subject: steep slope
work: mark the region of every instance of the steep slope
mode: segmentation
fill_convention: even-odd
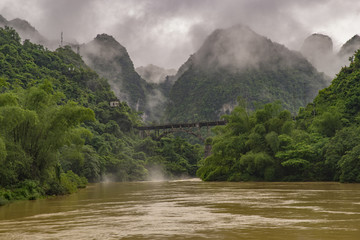
[[[335,56],[333,52],[333,44],[332,40],[329,36],[315,33],[305,39],[303,44],[301,48],[301,52],[319,71],[324,72],[330,76],[334,76],[338,71],[338,67],[336,67]]]
[[[353,55],[357,49],[358,50],[360,47],[360,37],[359,35],[355,35],[344,44],[341,48],[338,54],[339,56],[343,58],[347,58]]]
[[[111,36],[105,34],[97,35],[97,36],[94,40],[80,47],[80,52],[85,62],[101,76],[108,79],[110,84],[116,95],[120,100],[125,101],[133,108],[144,112],[146,104],[146,92],[149,87],[145,80],[143,80],[135,70],[132,62],[126,49]]]
[[[206,40],[200,49],[194,54],[189,59],[180,69],[177,75],[177,80],[172,88],[170,95],[170,103],[167,109],[169,120],[174,121],[205,120],[216,120],[224,113],[231,111],[239,96],[248,102],[248,108],[254,108],[255,103],[266,103],[280,100],[286,108],[294,112],[300,107],[311,101],[316,95],[318,91],[327,85],[326,77],[322,74],[318,73],[314,67],[300,54],[289,50],[285,47],[257,34],[247,27],[239,25],[234,27],[214,31]]]
[[[329,87],[324,89],[319,92],[318,96],[314,99],[314,103],[317,108],[327,109],[331,107],[337,107],[349,119],[359,121],[353,117],[359,117],[360,107],[360,84],[359,80],[360,76],[360,54],[359,49],[352,58],[349,66],[343,67],[337,76]]]
[[[38,44],[47,45],[48,41],[45,37],[40,34],[30,23],[25,20],[17,18],[10,21],[9,21],[2,16],[0,14],[0,27],[8,26],[13,28],[17,31],[20,36],[22,40],[29,39],[33,42]]]
[[[282,111],[280,106],[276,104],[266,104],[263,109],[259,109],[254,112],[248,111],[241,105],[237,106],[231,114],[224,117],[227,121],[227,125],[219,127],[215,130],[216,136],[208,140],[212,146],[212,154],[201,163],[197,173],[200,178],[209,181],[246,181],[250,180],[263,181],[323,181],[360,182],[360,163],[359,159],[360,151],[360,113],[360,51],[358,50],[352,58],[349,66],[343,67],[329,87],[321,90],[312,103],[308,104],[305,108],[301,108],[297,117],[293,119],[288,111]]]

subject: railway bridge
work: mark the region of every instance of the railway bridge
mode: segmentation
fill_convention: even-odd
[[[163,137],[170,134],[178,132],[184,132],[192,135],[196,137],[205,143],[205,139],[209,136],[210,132],[210,128],[214,126],[225,125],[226,121],[221,120],[219,121],[200,122],[190,123],[172,123],[160,125],[148,126],[144,126],[134,127],[139,130],[142,137],[153,135],[156,140],[160,140]],[[206,136],[203,136],[203,134],[201,130],[202,128],[206,128],[207,129]]]

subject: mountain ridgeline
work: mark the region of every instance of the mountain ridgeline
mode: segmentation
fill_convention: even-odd
[[[347,65],[349,57],[353,56],[356,50],[360,48],[360,37],[357,35],[355,35],[350,39],[342,46],[338,52],[334,52],[332,39],[328,36],[323,34],[314,33],[304,40],[304,42],[301,48],[301,53],[320,71],[325,73],[331,77],[335,77],[335,76],[343,66]]]
[[[360,74],[360,51],[351,57],[352,52],[359,47],[359,37],[355,36],[344,45],[336,56],[350,59],[350,66],[342,68],[330,86],[330,78],[316,69],[311,62],[321,71],[330,66],[334,70],[336,65],[332,60],[332,40],[324,35],[313,35],[305,41],[301,53],[293,51],[258,34],[247,27],[240,25],[225,29],[218,29],[211,34],[200,48],[179,69],[176,74],[154,66],[135,68],[125,47],[108,34],[100,34],[88,44],[63,46],[53,51],[27,40],[23,41],[14,29],[7,27],[0,29],[0,205],[9,200],[18,199],[32,199],[45,195],[72,193],[89,181],[100,181],[108,178],[118,181],[130,181],[152,179],[157,172],[167,177],[193,176],[197,175],[204,180],[221,180],[240,181],[247,180],[288,181],[311,180],[353,182],[360,182],[360,168],[357,160],[360,153],[359,138],[360,133],[359,124],[360,98],[358,82]],[[212,145],[212,155],[202,160],[204,148],[199,145],[192,145],[182,138],[166,137],[157,142],[150,138],[141,139],[135,127],[153,121],[180,122],[217,120],[222,117],[227,121],[227,126],[219,126],[214,129],[215,137],[206,139],[206,145]],[[37,30],[25,21],[19,20],[8,21],[0,15],[0,24],[23,30],[22,38],[35,38]],[[116,99],[120,100],[119,106],[111,107],[108,103]],[[330,59],[327,65],[321,62],[322,58]]]
[[[263,104],[280,100],[285,108],[289,109],[292,113],[296,113],[299,107],[304,106],[313,100],[319,90],[327,86],[329,81],[324,75],[320,73],[299,53],[290,50],[285,47],[257,34],[247,27],[239,25],[234,27],[214,31],[206,40],[200,49],[188,59],[186,63],[180,68],[176,81],[170,92],[170,101],[166,114],[170,121],[209,120],[219,119],[222,114],[230,112],[236,104],[238,96],[246,101],[249,109],[254,109],[257,104]]]
[[[54,44],[47,39],[36,30],[30,23],[25,20],[17,18],[14,19],[9,21],[1,15],[0,16],[0,27],[3,27],[8,26],[14,28],[23,40],[27,39],[31,39],[32,42],[48,46],[49,45],[53,46]]]
[[[151,65],[135,68],[126,48],[109,35],[100,33],[94,40],[86,44],[71,43],[73,50],[80,53],[84,61],[102,77],[107,79],[117,98],[128,103],[133,109],[143,112],[142,118],[148,122],[170,122],[208,120],[218,120],[222,114],[231,112],[239,98],[246,101],[248,109],[253,109],[262,104],[280,100],[285,108],[296,114],[298,107],[304,106],[313,99],[319,90],[329,85],[331,79],[321,72],[333,77],[360,46],[360,37],[356,35],[343,45],[338,53],[333,53],[333,46],[331,38],[322,34],[314,34],[305,40],[300,53],[295,52],[256,33],[247,27],[240,25],[225,29],[217,29],[206,40],[200,49],[196,52],[180,67],[176,73]],[[22,39],[30,38],[33,42],[43,44],[51,49],[60,44],[46,39],[32,26],[26,20],[16,19],[9,21],[0,15],[0,26],[9,25],[19,32]]]

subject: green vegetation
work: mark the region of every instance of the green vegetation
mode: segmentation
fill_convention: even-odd
[[[150,138],[141,139],[134,127],[142,124],[140,113],[133,110],[123,101],[118,107],[110,107],[109,102],[116,99],[106,79],[102,78],[85,64],[79,55],[73,52],[70,47],[62,47],[53,52],[26,40],[22,44],[17,33],[11,28],[0,28],[0,205],[19,199],[36,199],[43,196],[73,193],[88,183],[108,179],[119,181],[137,181],[164,178],[174,178],[197,175],[206,181],[327,181],[360,182],[359,154],[360,118],[360,51],[353,56],[349,67],[344,67],[328,88],[321,90],[313,102],[300,109],[296,118],[278,102],[267,104],[255,111],[249,111],[256,106],[240,101],[231,114],[223,117],[229,124],[214,128],[215,137],[206,140],[206,146],[212,145],[212,155],[200,161],[205,151],[201,145],[192,145],[182,138],[168,137],[156,142]],[[284,104],[294,106],[304,104],[310,97],[304,99],[305,92],[297,91],[302,83],[290,83],[295,79],[290,70],[280,69],[270,78],[265,77],[271,72],[248,71],[233,75],[226,71],[211,72],[199,71],[190,67],[174,86],[171,94],[182,100],[172,111],[178,111],[172,119],[185,120],[179,116],[187,111],[195,121],[214,118],[218,107],[212,100],[222,102],[228,96],[234,96],[242,91],[255,94],[260,85],[272,83],[265,102],[289,98],[295,91],[299,96]],[[186,98],[176,90],[187,91],[176,87],[187,81],[191,90],[201,91],[204,83],[210,90],[203,95],[192,93]],[[310,75],[303,78],[311,82],[318,74],[309,67]],[[283,92],[278,93],[274,78],[281,79]],[[215,80],[219,77],[227,80],[219,85]],[[242,83],[235,81],[241,75]],[[192,78],[194,73],[202,79]],[[253,82],[255,78],[260,79],[257,83]],[[307,70],[306,65],[299,65]],[[182,107],[187,103],[187,108]]]
[[[360,52],[359,50],[351,60],[350,66],[343,68],[329,87],[319,92],[313,103],[308,104],[305,108],[301,108],[297,117],[293,120],[289,111],[281,109],[280,103],[268,104],[254,112],[247,112],[243,103],[237,106],[231,114],[223,116],[229,123],[225,126],[217,127],[215,131],[216,135],[212,140],[212,155],[205,159],[197,173],[203,180],[210,181],[214,180],[243,181],[253,180],[258,181],[325,181],[360,182],[360,163],[359,158],[360,150],[359,139],[360,129],[359,125],[360,67]]]
[[[8,201],[19,199],[35,199],[42,196],[72,193],[78,188],[86,186],[87,181],[93,182],[100,181],[106,177],[119,181],[132,181],[148,179],[153,169],[168,177],[187,176],[195,175],[198,161],[201,157],[201,147],[191,145],[181,139],[171,138],[164,139],[159,143],[149,139],[142,140],[133,127],[141,124],[140,113],[134,111],[123,101],[119,107],[110,107],[109,102],[116,99],[106,79],[101,78],[82,61],[81,57],[73,52],[70,47],[64,47],[52,52],[27,40],[22,44],[18,35],[13,29],[0,27],[0,204],[4,204]]]
[[[195,114],[201,120],[218,120],[221,115],[228,114],[236,104],[236,99],[240,96],[247,101],[249,109],[256,109],[256,104],[265,104],[280,100],[285,108],[295,114],[299,108],[312,101],[319,91],[328,85],[326,77],[320,73],[301,55],[267,39],[257,34],[245,27],[237,26],[228,29],[217,30],[208,37],[204,44],[180,69],[181,73],[172,88],[170,94],[170,99],[166,114],[170,121],[179,122],[192,121]]]
[[[135,70],[133,63],[128,54],[126,48],[116,41],[113,37],[106,34],[100,34],[92,41],[80,47],[80,52],[86,61],[86,63],[102,77],[106,78],[117,96],[121,97],[121,100],[125,100],[132,108],[141,111],[146,112],[146,114],[151,115],[147,108],[147,96],[153,88],[146,81],[141,78]]]

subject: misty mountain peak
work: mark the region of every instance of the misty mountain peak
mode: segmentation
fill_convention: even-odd
[[[332,40],[329,36],[321,34],[315,33],[305,39],[301,49],[301,52],[306,56],[312,56],[313,54],[317,54],[321,55],[325,54],[329,54],[333,52],[333,44]]]
[[[104,34],[99,34],[90,42],[86,44],[81,46],[80,51],[82,56],[84,57],[84,61],[91,66],[92,64],[88,60],[93,58],[92,56],[100,57],[104,61],[110,64],[116,59],[119,60],[119,58],[124,58],[128,59],[129,57],[126,48],[121,45],[113,36],[103,33]]]
[[[83,51],[85,55],[93,54],[98,56],[102,56],[110,61],[116,57],[120,57],[125,56],[123,57],[129,58],[126,48],[119,43],[113,36],[104,33],[102,34],[98,34],[93,41],[92,41],[85,45],[84,51]]]
[[[3,16],[0,15],[0,26],[8,26],[13,28],[18,32],[20,36],[23,40],[28,39],[30,39],[32,42],[45,45],[47,41],[47,39],[40,34],[30,23],[25,20],[18,18],[16,18],[10,21],[6,20]]]
[[[323,34],[315,33],[305,39],[301,48],[301,52],[307,59],[310,62],[320,71],[325,73],[331,76],[335,74],[334,60],[333,49],[333,43],[332,39],[328,36]]]
[[[145,101],[145,87],[146,83],[135,71],[133,63],[125,47],[122,46],[114,37],[107,34],[98,34],[95,39],[88,43],[80,46],[80,54],[83,58],[86,64],[95,70],[100,76],[108,79],[110,85],[118,98],[122,101],[127,101],[129,105],[135,109],[139,110],[139,109],[143,110],[143,106]]]
[[[7,19],[5,19],[0,13],[0,25],[6,25],[8,23]]]
[[[286,108],[294,112],[301,106],[304,106],[314,98],[319,90],[327,85],[326,78],[315,69],[300,53],[290,50],[284,46],[256,33],[246,26],[239,25],[226,29],[219,29],[213,32],[205,41],[201,48],[186,61],[179,70],[176,76],[176,80],[169,95],[170,99],[167,110],[170,121],[189,121],[195,116],[203,120],[208,119],[217,120],[223,114],[232,109],[236,104],[236,100],[239,96],[247,102],[249,108],[255,108],[256,103],[266,103],[280,100]]]
[[[28,21],[18,18],[16,18],[10,21],[9,22],[10,25],[17,29],[24,31],[33,31],[33,32],[37,31]]]
[[[119,45],[121,44],[117,42],[113,36],[103,33],[104,34],[98,34],[95,38],[96,41],[98,41],[111,44],[115,44]]]
[[[354,54],[354,52],[360,48],[360,36],[356,34],[342,46],[339,52],[339,56],[344,57],[348,57]]]
[[[110,44],[114,45],[119,46],[119,45],[123,47],[113,36],[103,33],[104,34],[98,34],[95,39],[95,41],[102,42],[104,44]]]
[[[195,64],[199,64],[210,68],[217,67],[242,66],[252,64],[249,61],[253,60],[254,53],[252,51],[258,43],[259,41],[263,41],[260,36],[247,27],[242,25],[238,25],[227,29],[218,29],[213,32],[205,41],[203,45],[199,50],[194,56]]]
[[[304,60],[294,52],[292,52],[284,46],[273,42],[269,39],[256,33],[248,27],[243,25],[238,25],[225,29],[219,29],[214,31],[206,40],[198,52],[193,55],[192,60],[194,64],[203,68],[204,69],[212,70],[220,68],[232,69],[234,71],[250,68],[254,68],[279,65],[286,66],[297,64]]]

